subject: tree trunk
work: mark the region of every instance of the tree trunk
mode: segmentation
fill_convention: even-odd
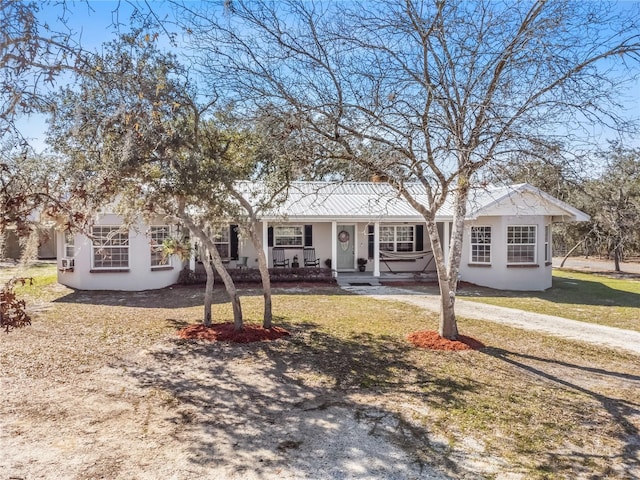
[[[583,239],[574,246],[574,247],[570,249],[564,257],[560,265],[560,267],[561,269],[564,265],[566,261],[573,251],[575,251],[581,244],[585,243],[586,239],[587,238]]]
[[[621,245],[619,241],[616,241],[613,251],[614,257],[614,270],[617,272],[621,272],[620,264],[621,258]]]
[[[220,276],[224,284],[232,305],[234,321],[234,331],[240,331],[243,327],[243,319],[241,305],[238,292],[232,279],[225,267],[214,243],[206,236],[205,244],[210,252],[214,267]]]
[[[456,262],[454,266],[448,268],[445,261],[443,246],[439,235],[435,218],[435,213],[438,209],[438,205],[431,205],[431,210],[426,209],[423,205],[419,204],[412,196],[405,191],[399,190],[404,197],[424,217],[437,272],[440,295],[440,309],[439,334],[442,337],[450,340],[454,340],[458,337],[457,321],[455,313],[455,292],[457,284],[457,275],[460,258],[460,251],[453,255],[450,253],[450,257]],[[462,234],[462,228],[458,228],[456,231]],[[451,279],[452,271],[455,276],[453,280]],[[456,244],[461,245],[461,238]]]
[[[230,185],[226,185],[228,190],[234,198],[238,201],[248,214],[249,220],[248,228],[251,240],[257,254],[258,266],[260,273],[263,290],[264,303],[263,324],[263,328],[268,329],[272,328],[272,297],[270,279],[270,275],[268,267],[268,260],[264,253],[264,246],[260,237],[257,233],[257,218],[253,206],[240,194]]]
[[[239,296],[233,280],[225,268],[215,244],[206,234],[201,226],[196,225],[192,218],[184,211],[184,205],[179,208],[178,216],[184,223],[190,231],[204,246],[210,253],[214,267],[220,276],[224,284],[232,305],[234,321],[234,331],[240,331],[243,327],[243,322],[242,311]]]
[[[429,237],[436,267],[439,287],[441,304],[439,328],[439,335],[450,340],[454,340],[458,337],[457,323],[454,306],[455,292],[450,291],[450,284],[442,246],[438,232],[436,222],[434,218],[426,218],[426,227]]]
[[[205,248],[201,248],[201,256],[206,273],[206,283],[204,301],[204,325],[209,328],[212,324],[212,307],[213,297],[214,275],[213,269],[209,260],[209,251]]]
[[[450,292],[453,292],[453,298],[457,292],[459,268],[461,260],[464,229],[464,223],[466,215],[467,203],[469,194],[468,179],[462,178],[458,183],[458,189],[454,194],[453,228],[451,232],[450,239],[448,266],[448,275]]]
[[[249,228],[252,242],[257,253],[258,265],[262,282],[264,302],[263,328],[268,329],[272,328],[272,296],[271,291],[270,276],[268,268],[268,262],[264,252],[262,241],[256,231],[256,221],[251,218],[251,224]]]

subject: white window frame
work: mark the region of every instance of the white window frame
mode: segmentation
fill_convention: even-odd
[[[471,226],[470,233],[470,263],[476,264],[489,265],[491,264],[492,254],[492,226],[488,225],[478,225],[474,226]],[[483,231],[478,238],[477,232],[479,231]],[[486,250],[481,255],[478,250]],[[486,237],[488,233],[488,243]],[[487,257],[488,255],[488,260],[483,259]]]
[[[63,250],[63,258],[67,259],[71,259],[75,257],[75,234],[73,233],[66,232],[62,235],[64,235]]]
[[[301,225],[276,225],[273,229],[273,247],[304,247],[304,227]]]
[[[129,269],[130,255],[130,244],[129,231],[123,232],[121,226],[111,225],[99,225],[92,228],[92,269],[99,270],[116,270]],[[126,252],[125,258],[127,262],[121,262],[121,264],[105,266],[105,260],[101,260],[102,265],[97,265],[96,258],[102,250],[103,258],[106,258],[106,251],[119,249]],[[96,235],[96,229],[105,230],[109,230],[105,238],[104,234]],[[119,243],[112,244],[114,241]]]
[[[537,225],[507,225],[507,265],[531,265],[537,263]],[[533,260],[514,260],[515,256],[513,250],[516,250],[516,247],[520,249],[524,247],[531,250],[533,254]],[[520,235],[517,236],[515,231],[512,236],[512,229],[526,229],[530,232],[530,229],[533,229],[533,236],[534,242],[516,242],[514,241],[523,238],[522,230],[520,231]],[[522,254],[518,255],[521,259]]]
[[[409,225],[402,224],[398,225],[380,225],[379,240],[379,250],[383,252],[389,252],[402,253],[415,252],[416,250],[415,246],[416,236],[416,232],[415,225]],[[411,240],[408,240],[403,237],[398,238],[398,229],[410,229],[411,233]],[[404,249],[398,250],[398,245],[411,245],[411,250]],[[387,231],[392,231],[392,237],[385,238]],[[391,250],[385,246],[383,248],[383,244],[391,244],[392,248]]]
[[[231,254],[230,229],[229,224],[224,226],[217,226],[213,228],[213,237],[214,243],[219,254],[221,258],[225,260],[229,259]]]
[[[548,263],[552,261],[551,242],[551,235],[552,233],[551,228],[552,228],[551,224],[546,224],[544,232],[544,249],[545,263]]]
[[[171,234],[171,227],[168,225],[149,225],[148,236],[150,240],[150,264],[152,268],[157,267],[162,267],[171,266],[171,257],[164,257],[163,252],[163,244],[166,239],[170,238]]]

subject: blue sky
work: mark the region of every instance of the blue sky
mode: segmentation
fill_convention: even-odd
[[[121,22],[126,32],[130,16],[134,8],[131,3],[135,4],[135,0],[131,2],[106,0],[91,0],[67,3],[67,25],[78,35],[83,47],[88,50],[98,50],[103,43],[115,38],[117,32],[114,23]],[[46,128],[44,117],[38,116],[21,119],[18,124],[37,151],[41,151],[45,148],[44,135]],[[627,91],[625,96],[619,100],[626,106],[625,116],[631,119],[640,117],[640,81],[636,81]],[[59,23],[58,18],[61,12],[60,6],[55,4],[42,7],[40,18],[49,23],[54,30]],[[156,14],[162,18],[166,15],[171,16],[171,11],[166,2],[149,0],[149,4],[153,7]],[[615,133],[605,130],[600,131],[596,128],[592,133],[594,137],[599,137],[599,142],[605,145],[607,139],[615,139]],[[618,6],[623,9],[639,1],[622,1]],[[640,138],[627,139],[629,144],[640,147]],[[62,84],[65,80],[63,76],[58,82]]]

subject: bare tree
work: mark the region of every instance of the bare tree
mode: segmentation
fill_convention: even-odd
[[[638,250],[640,243],[640,149],[626,148],[614,143],[609,150],[599,153],[605,162],[606,168],[601,176],[588,182],[585,189],[585,210],[592,214],[591,236],[613,256],[616,271],[620,271],[620,263],[623,259],[625,250]]]
[[[637,76],[640,47],[638,4],[620,8],[608,3],[563,1],[546,2],[436,1],[316,2],[306,0],[258,1],[231,0],[222,8],[175,2],[182,10],[185,29],[191,36],[204,74],[219,87],[237,95],[236,101],[250,111],[270,109],[276,116],[291,118],[291,126],[324,158],[351,162],[373,173],[384,173],[391,185],[424,217],[436,264],[441,297],[440,335],[452,339],[458,335],[454,304],[467,202],[472,189],[478,186],[478,172],[513,156],[513,152],[533,152],[546,145],[586,139],[590,123],[621,129],[630,127],[620,115],[622,86]],[[436,214],[448,199],[453,202],[453,232],[447,260],[436,227]],[[426,195],[427,202],[419,202],[418,194]]]

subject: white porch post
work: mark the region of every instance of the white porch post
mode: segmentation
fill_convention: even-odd
[[[445,220],[443,228],[444,232],[443,247],[445,266],[448,266],[449,255],[450,245],[450,222]]]
[[[263,220],[262,239],[263,249],[267,264],[267,268],[269,265],[269,256],[268,235],[268,222]]]
[[[331,257],[332,273],[334,277],[337,277],[337,240],[336,242],[337,234],[337,222],[333,221],[331,225]]]
[[[192,251],[189,258],[189,269],[193,272],[195,272],[196,264],[195,255],[196,255],[195,251]]]
[[[190,249],[190,253],[188,261],[188,266],[190,271],[195,272],[196,266],[196,248],[191,248]],[[191,242],[192,242],[190,246],[195,247],[195,243],[193,237],[189,231],[185,228],[186,231],[189,232],[189,237]],[[64,233],[63,235],[63,241],[64,239]],[[180,232],[178,229],[178,233]],[[64,246],[63,244],[63,248],[64,250]]]
[[[375,221],[374,226],[374,251],[373,256],[374,264],[373,277],[380,277],[380,262],[379,243],[380,223]]]

